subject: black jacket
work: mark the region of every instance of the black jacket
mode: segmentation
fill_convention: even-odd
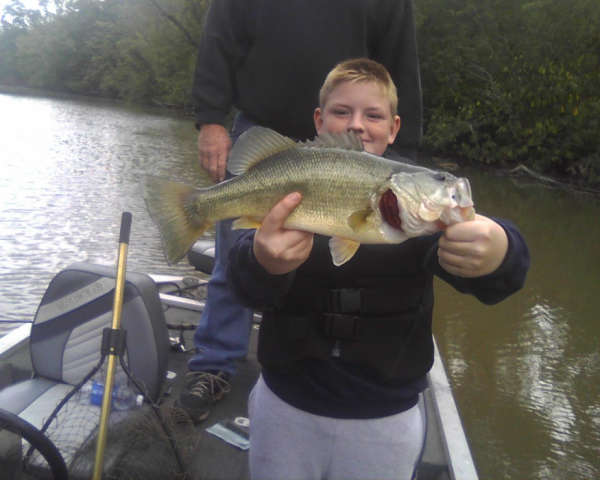
[[[389,71],[397,87],[402,126],[394,147],[402,155],[414,160],[421,136],[422,122],[422,104],[413,5],[410,0],[213,0],[208,13],[199,51],[194,78],[193,91],[196,125],[217,123],[224,125],[230,109],[234,106],[260,125],[271,128],[282,134],[299,140],[312,139],[314,135],[313,113],[318,104],[318,93],[329,71],[341,61],[359,57],[369,57],[383,64]]]
[[[483,277],[469,279],[451,275],[439,266],[437,254],[438,240],[442,233],[410,239],[398,245],[361,245],[353,258],[339,268],[333,265],[325,237],[315,236],[315,245],[307,261],[292,273],[279,276],[269,275],[257,262],[251,250],[255,231],[245,232],[230,252],[228,274],[230,286],[243,304],[257,310],[271,309],[282,312],[298,311],[299,315],[303,313],[302,305],[292,305],[294,299],[288,294],[310,288],[317,290],[371,288],[388,289],[393,286],[405,285],[413,291],[415,309],[422,302],[433,304],[433,275],[438,276],[460,292],[473,295],[485,304],[495,304],[519,290],[523,286],[529,265],[529,250],[517,228],[511,222],[495,219],[505,229],[509,242],[508,252],[502,264],[495,272]],[[286,373],[263,367],[263,375],[268,386],[281,398],[295,407],[316,414],[340,418],[375,418],[395,414],[413,406],[417,400],[417,394],[426,387],[425,375],[432,365],[433,357],[431,326],[431,309],[420,310],[419,330],[402,352],[402,379],[397,381],[381,378],[359,365],[348,365],[335,356],[322,360],[307,359],[300,369]],[[393,341],[383,339],[380,343],[382,351],[393,347]],[[262,329],[259,341],[259,359],[263,334]]]

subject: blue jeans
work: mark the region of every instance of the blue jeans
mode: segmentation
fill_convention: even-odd
[[[227,282],[228,253],[242,231],[240,230],[231,231],[232,220],[226,220],[216,223],[216,242],[215,263],[212,275],[207,288],[207,299],[205,308],[201,316],[199,325],[194,335],[193,341],[196,348],[196,354],[188,363],[189,371],[223,371],[230,376],[237,373],[237,360],[245,357],[248,347],[250,330],[252,323],[253,311],[242,306],[236,299]],[[234,122],[230,136],[234,145],[240,135],[255,124],[242,114],[238,114]]]

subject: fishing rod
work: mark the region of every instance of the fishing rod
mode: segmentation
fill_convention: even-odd
[[[121,329],[121,318],[123,305],[128,246],[133,215],[129,212],[123,212],[122,216],[119,243],[119,250],[113,308],[113,315],[111,329],[105,329],[102,344],[102,349],[108,356],[107,372],[104,388],[98,437],[93,476],[93,480],[101,479],[109,422],[116,370],[118,357],[123,353],[125,347],[126,331]]]

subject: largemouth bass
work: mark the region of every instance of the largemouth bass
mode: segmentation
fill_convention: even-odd
[[[240,137],[231,152],[228,164],[229,171],[238,177],[207,188],[198,188],[150,176],[143,179],[143,195],[151,216],[158,225],[166,260],[170,265],[179,262],[203,233],[216,221],[238,217],[232,228],[257,228],[268,212],[289,193],[299,192],[303,199],[285,222],[285,228],[308,231],[331,237],[330,246],[334,264],[339,266],[351,259],[361,244],[396,244],[416,236],[434,233],[452,224],[472,219],[474,212],[469,183],[466,178],[458,178],[448,173],[388,160],[365,152],[360,138],[353,133],[323,134],[311,142],[297,143],[267,128],[253,127]]]

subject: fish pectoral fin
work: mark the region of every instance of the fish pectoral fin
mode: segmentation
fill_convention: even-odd
[[[340,266],[347,262],[354,256],[360,245],[360,243],[349,239],[338,237],[332,237],[329,241],[330,250],[333,260],[334,266]]]
[[[368,227],[368,217],[374,212],[370,207],[365,209],[354,212],[348,217],[348,224],[354,232],[359,232],[364,229]]]
[[[258,219],[254,217],[240,217],[232,223],[232,230],[247,229],[257,229],[261,226],[262,222]]]

